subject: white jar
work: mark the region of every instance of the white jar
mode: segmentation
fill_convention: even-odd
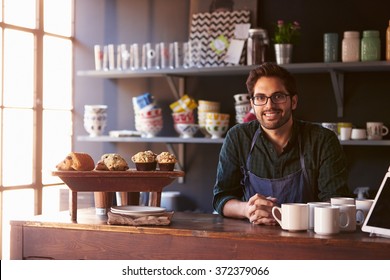
[[[356,62],[360,61],[360,36],[359,32],[355,31],[347,31],[345,32],[344,33],[344,37],[342,43],[342,61],[345,62]]]

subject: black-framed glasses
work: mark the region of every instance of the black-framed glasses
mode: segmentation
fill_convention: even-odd
[[[275,93],[269,97],[266,96],[262,94],[260,95],[253,96],[251,99],[254,105],[257,106],[261,106],[267,104],[269,98],[274,104],[281,104],[286,102],[287,101],[287,97],[291,95],[283,93]]]

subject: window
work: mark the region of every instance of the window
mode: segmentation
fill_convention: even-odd
[[[59,210],[59,195],[62,184],[58,178],[51,176],[49,171],[56,165],[58,160],[71,151],[72,139],[72,110],[73,106],[72,89],[73,65],[72,60],[73,6],[73,0],[1,0],[0,13],[0,109],[0,151],[1,231],[2,259],[9,259],[9,220],[43,213],[47,211]]]

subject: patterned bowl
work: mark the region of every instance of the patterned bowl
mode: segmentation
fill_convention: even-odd
[[[192,138],[198,130],[199,129],[199,125],[197,124],[186,124],[178,123],[173,125],[177,133],[183,138]]]

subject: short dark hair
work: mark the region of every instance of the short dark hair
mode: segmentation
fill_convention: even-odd
[[[258,67],[250,71],[249,75],[246,82],[247,89],[249,94],[253,97],[254,93],[254,87],[257,81],[262,77],[275,77],[280,79],[284,85],[288,93],[293,96],[298,94],[295,80],[291,73],[284,68],[274,63],[267,62],[262,64]]]

